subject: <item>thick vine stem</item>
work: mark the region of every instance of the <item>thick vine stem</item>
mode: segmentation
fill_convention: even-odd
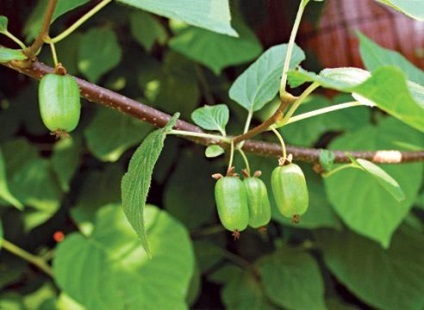
[[[46,10],[41,30],[37,37],[32,45],[23,51],[24,54],[30,59],[34,57],[42,46],[43,46],[45,38],[48,37],[51,22],[53,15],[55,9],[57,4],[57,0],[49,0]]]
[[[120,94],[78,78],[75,78],[80,88],[81,96],[89,101],[113,108],[121,112],[147,122],[157,127],[164,127],[172,116],[143,104]],[[400,151],[394,150],[364,151],[340,150],[338,151],[333,151],[335,158],[334,162],[339,163],[347,163],[351,160],[344,154],[347,152],[355,158],[362,158],[377,163],[388,163],[393,164],[411,162],[424,162],[424,150],[418,151]],[[281,144],[260,141],[246,140],[242,149],[247,152],[253,153],[262,156],[281,157]],[[53,68],[47,66],[35,60],[30,67],[24,68],[17,66],[12,63],[4,63],[5,66],[36,79],[41,79],[44,75],[53,71]],[[292,154],[295,160],[311,163],[315,163],[319,161],[321,149],[316,149],[287,146],[287,153]],[[198,127],[182,120],[178,120],[174,129],[202,133],[204,132]],[[188,137],[184,136],[184,138],[203,145],[208,145],[216,142],[216,140],[198,137]],[[223,145],[229,147],[225,142]]]

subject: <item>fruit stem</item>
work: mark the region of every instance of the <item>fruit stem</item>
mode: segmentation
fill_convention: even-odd
[[[282,99],[286,92],[287,79],[287,75],[289,68],[292,55],[296,36],[298,31],[304,10],[309,1],[310,0],[302,0],[299,6],[293,27],[290,36],[286,53],[286,55],[283,67],[279,93],[280,93],[280,98]]]
[[[249,162],[247,157],[244,151],[240,148],[238,148],[238,150],[240,153],[245,163],[246,167],[246,171],[248,175],[249,177],[251,172]]]
[[[48,36],[53,14],[55,10],[57,4],[57,0],[49,0],[45,13],[41,30],[37,37],[31,46],[23,50],[23,53],[30,59],[34,57],[38,52],[42,46],[43,46],[45,37]]]
[[[234,143],[235,142],[231,141],[230,153],[230,157],[227,171],[227,176],[228,174],[228,172],[231,171],[233,163],[234,155]]]
[[[282,147],[282,162],[285,162],[287,155],[285,143],[283,138],[281,134],[273,127],[271,129],[277,137],[279,140]]]
[[[50,45],[50,48],[52,53],[52,57],[54,62],[55,67],[59,66],[58,65],[58,60],[56,51],[54,43],[51,41],[50,37],[47,37],[44,41]]]
[[[59,42],[68,36],[90,18],[93,16],[109,3],[113,0],[104,0],[100,2],[94,7],[80,18],[73,24],[61,33],[55,37],[51,39],[53,43],[57,43]]]
[[[3,238],[1,246],[6,250],[27,261],[38,267],[41,270],[51,277],[53,277],[53,272],[51,268],[46,262],[45,260],[41,258],[26,251],[12,243],[4,239]]]

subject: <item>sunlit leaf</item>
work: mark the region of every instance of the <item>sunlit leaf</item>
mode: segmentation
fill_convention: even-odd
[[[225,128],[228,122],[229,118],[229,110],[227,105],[223,104],[217,104],[219,105],[209,106],[207,105],[203,107],[199,108],[192,112],[191,117],[196,124],[204,129],[214,131],[219,131],[223,135],[225,135]]]
[[[146,228],[149,232],[149,241],[153,254],[153,259],[149,259],[136,234],[127,221],[120,205],[113,204],[102,208],[97,214],[93,232],[90,236],[84,236],[79,233],[74,233],[67,235],[64,241],[59,244],[54,253],[53,266],[55,281],[62,291],[87,309],[182,309],[187,308],[185,300],[189,285],[194,269],[194,258],[192,246],[188,233],[185,228],[165,212],[151,206],[147,207],[145,211]]]
[[[277,93],[279,88],[282,72],[283,65],[287,50],[287,44],[283,44],[272,47],[266,51],[235,80],[229,91],[229,97],[235,101],[247,110],[253,112],[261,109],[264,105],[272,100]],[[304,60],[305,56],[303,52],[299,47],[295,45],[290,64],[291,70],[301,63],[300,62]]]

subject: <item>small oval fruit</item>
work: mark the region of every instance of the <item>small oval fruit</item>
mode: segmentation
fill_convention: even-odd
[[[271,218],[271,209],[267,191],[265,183],[260,179],[256,177],[248,177],[243,180],[244,185],[246,190],[249,212],[249,226],[256,228],[266,226],[270,222]]]
[[[299,217],[307,211],[309,203],[309,196],[306,181],[303,173],[300,167],[295,164],[291,163],[288,165],[280,166],[274,169],[271,176],[271,181],[272,189],[276,204],[281,214],[286,217],[292,218],[293,222],[297,223],[299,221]]]
[[[246,192],[244,184],[239,178],[231,176],[227,176],[219,179],[215,185],[215,198],[219,217],[222,224],[226,229],[234,232],[234,237],[237,238],[239,232],[243,230],[247,227],[249,219],[248,205]]]
[[[79,122],[81,106],[80,99],[80,94],[78,85],[74,78],[68,75],[48,74],[41,79],[39,86],[39,105],[41,117],[46,127],[53,132],[69,132],[75,129]]]

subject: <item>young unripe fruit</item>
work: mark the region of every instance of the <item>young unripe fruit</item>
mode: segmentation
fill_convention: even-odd
[[[306,181],[303,173],[301,169],[298,165],[291,163],[292,164],[276,167],[272,173],[271,180],[272,189],[277,206],[281,214],[286,217],[292,218],[293,222],[296,223],[299,221],[299,217],[306,212],[309,204],[309,198]]]
[[[243,183],[239,178],[230,176],[220,178],[216,183],[215,188],[215,198],[219,217],[222,224],[226,229],[234,232],[234,237],[237,238],[239,232],[243,230],[247,227],[249,219],[247,197],[245,187]]]
[[[246,190],[249,210],[249,226],[256,228],[262,227],[267,225],[270,221],[271,217],[271,209],[267,191],[266,187],[263,181],[256,177],[248,177],[243,180],[244,185]]]
[[[41,117],[45,126],[54,133],[65,132],[69,132],[75,129],[79,121],[81,108],[79,88],[74,78],[68,75],[48,74],[41,79],[39,86],[39,105]]]

